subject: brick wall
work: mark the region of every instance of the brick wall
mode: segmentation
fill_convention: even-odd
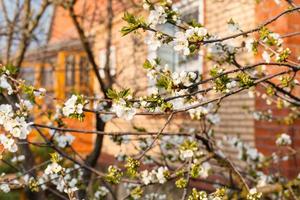
[[[56,6],[53,20],[51,26],[51,31],[49,40],[49,44],[62,42],[67,40],[78,39],[78,34],[69,15],[69,12],[60,6]],[[102,18],[102,14],[106,7],[105,2],[107,1],[103,0],[92,1],[88,0],[81,0],[76,3],[74,8],[75,12],[79,17],[83,15],[85,30],[90,30],[90,27],[94,26],[97,24],[101,23]]]
[[[255,121],[255,139],[256,145],[260,151],[269,156],[272,152],[286,149],[278,149],[275,144],[276,136],[282,133],[288,133],[291,137],[293,141],[292,147],[299,150],[300,140],[300,123],[299,121],[294,124],[288,125],[283,124],[279,124],[275,122],[267,122]],[[255,17],[257,25],[273,17],[283,11],[288,6],[283,0],[279,6],[272,1],[263,0],[260,4],[256,6],[256,15]],[[299,31],[300,26],[299,24],[300,18],[300,14],[296,12],[282,17],[273,24],[269,26],[270,30],[278,33],[282,35]],[[279,163],[278,165],[274,166],[274,168],[281,168],[283,173],[291,177],[295,176],[299,173],[300,157],[296,156],[288,161]],[[288,112],[285,110],[277,110],[274,106],[270,106],[266,105],[264,101],[260,98],[256,98],[255,102],[255,106],[257,110],[262,110],[271,109],[276,117],[282,117],[287,116]],[[300,42],[300,36],[296,37],[292,37],[284,40],[285,45],[289,47],[293,53],[291,59],[295,60],[298,55],[299,57],[300,50],[299,46]],[[275,67],[268,67],[267,70],[271,72],[275,72],[283,69],[279,69]],[[295,95],[299,97],[299,90],[295,91]],[[300,1],[296,0],[295,3],[299,6]],[[299,81],[299,75],[297,78]]]
[[[228,30],[227,21],[231,18],[238,23],[243,31],[255,26],[255,1],[239,0],[233,0],[215,1],[205,0],[205,25],[211,33],[215,34],[221,37],[234,34]],[[255,101],[253,98],[249,97],[247,92],[243,92],[232,96],[222,101],[219,112],[221,119],[220,124],[215,128],[219,138],[226,136],[240,136],[242,140],[250,143],[250,145],[254,145],[254,122],[253,117],[246,112],[245,107],[253,111]],[[242,62],[251,62],[254,57],[248,54],[242,54],[244,55],[239,55],[238,60]],[[227,152],[228,156],[235,160],[235,150],[231,149],[227,145],[224,150]],[[206,76],[210,68],[213,67],[213,63],[206,61],[204,68],[204,72]],[[226,68],[232,68],[232,66],[226,66]]]

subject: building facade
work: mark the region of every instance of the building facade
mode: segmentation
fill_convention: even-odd
[[[36,74],[33,83],[46,88],[51,91],[56,99],[62,100],[74,91],[93,96],[101,97],[99,86],[89,65],[85,54],[77,35],[71,19],[67,11],[59,7],[55,11],[52,23],[49,42],[46,48],[28,54],[25,65],[32,66],[26,70],[35,70]],[[146,94],[151,84],[148,80],[142,66],[145,59],[158,56],[175,71],[188,70],[207,76],[212,64],[205,59],[205,52],[201,55],[187,58],[181,57],[173,51],[171,46],[166,45],[153,52],[144,41],[150,36],[144,33],[122,37],[120,31],[125,24],[122,18],[125,10],[144,16],[145,12],[133,6],[124,5],[116,0],[113,5],[114,14],[111,45],[110,72],[116,79],[114,87],[119,88],[134,88],[137,95]],[[223,102],[220,111],[221,121],[216,129],[220,137],[227,135],[238,135],[245,141],[256,147],[266,155],[270,155],[276,148],[275,144],[276,136],[283,132],[290,134],[293,140],[293,146],[296,150],[300,143],[300,123],[290,124],[278,124],[274,122],[257,121],[249,111],[272,109],[274,113],[282,116],[287,114],[286,112],[267,105],[260,97],[249,96],[246,91],[229,98]],[[205,25],[209,32],[221,36],[232,34],[227,27],[227,22],[230,18],[239,23],[242,30],[248,30],[257,26],[281,12],[287,5],[283,1],[278,6],[274,1],[262,0],[258,5],[255,1],[243,0],[225,0],[221,1],[207,0],[177,0],[174,5],[183,13],[183,19],[194,18]],[[104,0],[92,1],[80,0],[76,8],[77,13],[87,13],[88,23],[84,24],[93,44],[93,51],[98,63],[100,75],[105,76],[103,72],[106,56],[106,50],[107,28],[105,20],[106,4]],[[107,124],[107,131],[132,130],[136,127],[143,127],[149,131],[157,131],[163,124],[165,117],[150,118],[143,116],[138,116],[130,123],[116,118]],[[295,32],[299,29],[297,22],[300,18],[298,12],[281,18],[270,29],[281,34]],[[121,153],[125,151],[134,151],[134,147],[118,147],[107,136],[104,141],[102,161],[113,160],[110,155]],[[89,153],[95,136],[78,134],[79,138],[75,142],[75,146],[81,153]],[[93,115],[88,114],[86,121],[80,123],[70,120],[67,125],[74,128],[94,130],[95,124]],[[300,165],[300,159],[296,156],[295,159],[280,164],[288,175],[292,176],[298,173],[296,166]],[[198,127],[197,122],[186,120],[186,116],[177,116],[170,130],[182,127]],[[300,37],[286,38],[284,43],[290,47],[295,56],[299,55],[299,49]],[[241,55],[246,63],[258,61],[263,58],[245,53]],[[175,30],[171,25],[158,28],[172,34]],[[233,156],[232,150],[228,149],[229,154]],[[267,70],[274,70],[270,66]],[[83,10],[88,8],[88,12]],[[299,91],[295,92],[299,95]]]

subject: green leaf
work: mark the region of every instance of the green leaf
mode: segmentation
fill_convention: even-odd
[[[133,126],[133,129],[139,132],[147,132],[147,130],[143,127]]]
[[[161,76],[157,81],[156,86],[162,88],[167,89],[165,90],[170,90],[172,88],[172,84],[171,80],[167,77],[165,76]]]
[[[152,69],[153,67],[150,61],[148,60],[146,60],[143,65],[144,68],[147,69]]]
[[[113,99],[117,99],[118,98],[118,94],[116,90],[112,89],[108,89],[107,94],[108,98]]]
[[[13,65],[12,64],[8,64],[5,66],[6,70],[8,70],[10,74],[14,75],[18,73],[19,69]]]
[[[120,91],[118,95],[119,98],[123,98],[129,96],[130,94],[130,89],[125,89],[121,91]]]
[[[122,35],[124,36],[134,31],[135,31],[140,28],[144,27],[148,26],[147,25],[142,18],[136,18],[134,15],[127,12],[125,12],[123,17],[122,19],[128,23],[128,26],[124,26],[121,30]]]
[[[121,29],[122,36],[125,36],[130,33],[136,30],[138,27],[134,26],[126,26]]]
[[[133,14],[129,13],[130,12],[125,12],[123,18],[122,19],[127,22],[131,24],[136,24],[138,22]]]

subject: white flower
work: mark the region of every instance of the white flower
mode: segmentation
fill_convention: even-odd
[[[28,100],[21,99],[20,102],[20,104],[16,103],[16,107],[19,108],[24,108],[28,110],[31,110],[33,107],[32,103]]]
[[[46,181],[45,177],[38,177],[38,183],[40,186],[42,190],[46,190],[47,188]]]
[[[248,52],[252,52],[253,50],[254,45],[253,47],[255,40],[252,38],[249,39],[245,41],[245,46]]]
[[[258,151],[256,148],[252,148],[248,146],[246,146],[246,153],[249,159],[246,160],[249,162],[254,161],[259,160],[257,161],[262,161],[264,158],[263,154],[262,154],[259,152]]]
[[[186,56],[190,54],[189,43],[189,38],[193,36],[199,37],[202,38],[206,36],[207,34],[207,29],[203,27],[191,27],[184,32],[182,32],[180,31],[175,33],[175,37],[174,42],[175,43],[174,48],[175,51],[182,51],[185,56],[186,54]]]
[[[0,120],[1,118],[0,123],[3,124],[4,122],[4,118],[8,117],[12,117],[13,115],[13,113],[12,106],[8,104],[1,104],[0,107]]]
[[[134,116],[136,113],[136,109],[133,107],[127,107],[126,104],[125,100],[122,99],[112,105],[112,109],[111,110],[116,113],[116,115],[120,118],[124,119],[128,121],[132,120]]]
[[[16,128],[13,128],[12,132],[11,132],[14,137],[20,137],[21,133],[21,131],[18,127],[14,127]]]
[[[157,169],[156,176],[156,177],[158,181],[160,184],[164,184],[167,180],[165,176],[165,174],[168,170],[167,167],[160,167]]]
[[[237,82],[234,80],[226,84],[226,88],[230,90],[231,89],[236,87],[237,86]]]
[[[78,97],[76,95],[72,95],[71,98],[68,99],[65,103],[63,108],[62,109],[63,115],[67,116],[67,117],[71,115],[72,114],[82,114],[83,112],[83,105],[81,103],[77,103]]]
[[[238,32],[240,29],[239,25],[237,23],[231,22],[233,23],[228,23],[228,29],[232,32]]]
[[[65,188],[63,191],[68,194],[72,193],[78,190],[78,188],[76,187],[73,187],[69,188]]]
[[[188,38],[194,35],[196,36],[203,37],[207,35],[207,33],[208,33],[206,28],[202,27],[190,27],[190,28],[186,30],[185,34],[186,38]]]
[[[214,59],[219,60],[223,60],[227,58],[227,54],[223,47],[221,43],[213,43],[208,46],[208,52]]]
[[[268,176],[261,172],[257,172],[258,180],[257,186],[260,187],[266,186],[268,183]]]
[[[8,184],[4,183],[3,182],[0,186],[0,190],[1,190],[5,193],[11,192],[10,191],[10,189]]]
[[[276,145],[279,146],[291,145],[292,141],[290,136],[288,134],[284,133],[283,133],[277,138],[276,143]]]
[[[83,105],[82,104],[78,104],[76,108],[76,112],[79,114],[82,114],[83,112]]]
[[[149,10],[150,6],[149,3],[145,2],[143,3],[143,7],[145,10]]]
[[[7,90],[9,96],[10,95],[14,92],[13,91],[12,86],[8,83],[7,78],[7,77],[5,74],[1,76],[0,79],[0,87]]]
[[[100,187],[99,187],[97,191],[96,191],[94,195],[96,197],[94,198],[100,199],[100,197],[105,197],[109,192],[109,191],[106,187],[102,186]]]
[[[155,28],[156,25],[163,24],[167,22],[167,14],[165,12],[164,7],[156,5],[154,6],[154,10],[151,10],[148,18],[148,22],[152,25],[149,25],[153,28]]]
[[[150,193],[146,194],[144,198],[146,199],[144,200],[165,200],[167,199],[167,195],[165,194],[153,193]]]
[[[151,34],[151,36],[147,41],[146,39],[146,44],[148,44],[150,52],[151,51],[156,51],[160,46],[161,48],[162,42],[161,43],[160,39],[162,36],[163,35],[159,32],[158,32],[154,34]]]
[[[56,189],[61,192],[63,192],[65,188],[66,185],[64,179],[63,178],[59,178],[58,180],[53,183],[56,185]]]
[[[191,118],[194,119],[198,119],[198,120],[202,118],[202,117],[207,115],[210,111],[211,113],[212,108],[213,108],[212,104],[208,104],[207,106],[201,106],[194,109],[191,109],[187,112],[189,112]],[[191,105],[193,105],[192,103]]]
[[[14,139],[10,138],[9,138],[3,134],[1,134],[0,137],[0,142],[3,146],[5,150],[6,149],[11,152],[16,152],[18,148],[16,144],[15,143]]]
[[[30,132],[30,124],[32,123],[28,123],[26,122],[24,117],[17,117],[13,118],[13,116],[7,115],[6,116],[1,113],[0,111],[0,123],[3,124],[4,129],[9,132],[15,137],[16,137],[20,139],[25,139],[26,137]]]
[[[209,114],[208,113],[207,118],[212,124],[216,124],[220,123],[221,120],[219,115],[217,114]]]
[[[149,70],[147,73],[147,77],[151,80],[155,80],[157,76],[157,72],[154,70]]]
[[[175,41],[174,50],[177,51],[183,51],[184,56],[185,55],[189,55],[190,54],[189,43],[187,38],[185,34],[186,33],[180,32],[176,32],[175,34],[174,43]]]
[[[177,72],[172,73],[172,77],[174,85],[178,85],[181,84],[187,87],[191,86],[196,79],[197,78],[197,74],[193,72],[188,72],[182,71],[182,73],[181,71],[179,75]]]
[[[21,156],[18,156],[17,160],[18,158],[18,161],[24,161],[25,160],[25,156],[23,155],[19,155]]]
[[[194,153],[192,150],[188,149],[189,150],[181,150],[180,152],[180,156],[183,160],[188,159],[193,157]]]
[[[270,63],[271,59],[271,57],[267,51],[264,51],[262,55],[263,59],[267,62],[265,63]]]
[[[45,174],[49,175],[50,174],[56,174],[62,170],[63,169],[58,163],[54,162],[50,164],[49,164],[45,170]]]
[[[200,170],[200,171],[199,173],[201,178],[207,178],[209,175],[210,169],[211,171],[211,165],[207,162],[203,162],[205,163],[202,163]]]
[[[21,178],[23,179],[25,184],[28,184],[30,179],[30,176],[27,174],[26,174]]]
[[[154,174],[153,173],[148,171],[149,170],[145,170],[141,172],[141,179],[144,184],[147,185],[154,181],[154,177],[153,179]]]
[[[33,93],[35,97],[41,97],[45,95],[46,91],[46,89],[44,88],[39,88],[39,89],[34,91],[34,93]]]
[[[62,135],[56,135],[54,139],[58,144],[59,147],[64,148],[68,145],[71,145],[75,138],[73,135],[66,133],[68,134]]]
[[[262,193],[258,192],[256,188],[253,188],[249,190],[249,195],[248,193],[247,199],[260,199],[262,195]],[[256,198],[251,198],[254,196],[256,196]]]
[[[11,160],[11,162],[15,163],[16,162],[21,162],[25,160],[25,156],[23,155],[19,155],[21,156],[14,156]]]
[[[278,33],[270,33],[269,36],[273,38],[275,41],[276,39],[276,45],[279,46],[283,43],[283,39],[281,37]]]

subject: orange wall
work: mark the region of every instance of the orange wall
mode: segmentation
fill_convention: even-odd
[[[75,39],[78,37],[77,32],[74,26],[71,18],[68,11],[63,8],[59,6],[60,7],[56,7],[52,23],[50,39],[50,44],[67,40]],[[75,5],[75,13],[80,17],[84,16],[84,20],[85,30],[90,28],[98,23],[101,23],[101,19],[104,11],[105,11],[105,4],[106,0],[79,0]]]
[[[275,144],[276,136],[282,133],[288,133],[291,137],[293,142],[292,147],[299,150],[300,144],[300,121],[290,125],[279,124],[275,122],[255,121],[255,139],[257,148],[265,154],[269,155],[273,152],[278,150]],[[271,31],[276,32],[282,35],[299,31],[300,25],[299,26],[300,17],[300,13],[295,12],[293,13],[282,17],[274,23],[268,27]],[[287,8],[287,5],[283,0],[280,6],[276,5],[274,1],[264,0],[256,7],[256,20],[258,25],[265,21],[273,17],[283,11]],[[286,162],[284,162],[274,167],[278,167],[285,170],[282,171],[291,178],[299,173],[300,160],[300,156],[295,156],[295,157]],[[271,109],[276,117],[283,117],[288,116],[289,111],[285,110],[280,110],[276,109],[274,105],[270,106],[266,105],[265,101],[260,98],[256,98],[256,110],[262,110]],[[300,51],[299,44],[300,46],[300,37],[296,36],[284,40],[285,47],[289,47],[292,52],[291,60],[295,60],[296,56],[299,55]],[[276,67],[267,67],[267,70],[272,73],[276,73],[280,70],[283,70]],[[300,5],[300,0],[295,0],[295,4]],[[299,97],[299,90],[295,94]],[[299,80],[299,76],[295,77]],[[280,149],[284,151],[287,149]]]

